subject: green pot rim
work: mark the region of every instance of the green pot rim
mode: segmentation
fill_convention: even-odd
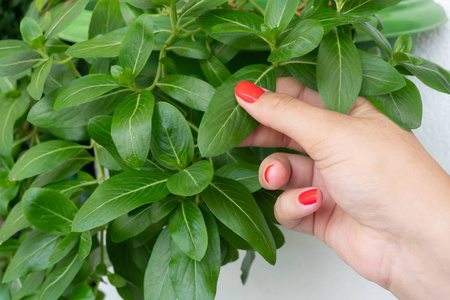
[[[403,34],[416,34],[434,29],[443,25],[449,20],[443,7],[432,0],[404,0],[397,5],[380,11],[378,15],[383,22],[385,28],[381,31],[385,37],[390,38],[397,37]],[[365,42],[370,40],[370,38],[364,34],[360,33],[357,38],[357,42]],[[376,26],[377,22],[375,18],[371,21],[372,25]]]

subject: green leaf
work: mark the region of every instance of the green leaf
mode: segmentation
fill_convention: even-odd
[[[127,287],[125,288],[118,289],[119,294],[126,299],[142,299],[143,295],[142,291],[145,265],[143,265],[138,267],[134,261],[132,254],[135,251],[133,246],[130,242],[120,243],[113,243],[110,239],[108,234],[107,237],[107,246],[108,256],[114,268],[114,273],[124,277],[127,281]],[[106,265],[105,270],[106,272]]]
[[[11,260],[7,268],[3,278],[3,282],[10,282],[31,272],[47,269],[51,265],[48,261],[51,254],[61,240],[63,238],[56,236],[42,233],[37,230],[35,230],[28,235],[19,247],[13,258]]]
[[[393,66],[381,59],[364,51],[358,50],[362,65],[363,75],[363,80],[360,95],[365,96],[385,94],[402,88],[406,85],[405,81],[401,75]]]
[[[121,276],[117,274],[108,274],[108,276],[107,276],[110,283],[114,286],[118,288],[122,288],[126,286],[127,284],[126,280]]]
[[[254,248],[246,241],[218,220],[218,224],[220,235],[223,239],[224,239],[233,247],[237,249],[244,250],[254,250]]]
[[[201,195],[206,204],[211,211],[219,220],[233,231],[243,238],[259,252],[269,263],[274,264],[276,260],[276,247],[271,232],[261,211],[249,191],[241,184],[233,180],[215,176],[211,184]]]
[[[168,168],[182,170],[191,162],[194,154],[194,142],[192,133],[187,122],[181,112],[169,103],[160,102],[155,106],[155,110],[153,118],[153,124],[150,149],[153,156],[159,163]]]
[[[0,58],[6,57],[19,52],[22,51],[31,50],[31,46],[27,43],[23,41],[17,40],[0,40]]]
[[[51,56],[45,63],[36,68],[36,69],[33,73],[30,84],[27,87],[27,91],[30,95],[32,97],[37,100],[41,99],[43,91],[44,91],[44,86],[47,78],[50,73],[53,63],[53,56]]]
[[[4,242],[14,235],[16,233],[21,230],[31,226],[31,225],[26,218],[23,212],[21,203],[17,203],[12,209],[7,218],[5,222],[0,229],[0,243]]]
[[[314,90],[318,90],[317,84],[316,71],[316,65],[317,55],[307,55],[302,57],[296,58],[284,63],[284,64],[293,77],[294,77],[302,83],[308,87]]]
[[[92,290],[89,285],[83,282],[78,284],[74,287],[74,288],[71,295],[70,294],[69,300],[95,300],[95,296]]]
[[[172,195],[170,195],[170,196],[162,200],[151,205],[149,209],[149,217],[152,223],[154,223],[158,222],[162,220],[172,212],[178,205],[180,201],[179,197]]]
[[[26,94],[23,95],[15,99],[2,99],[0,95],[0,156],[10,157],[13,147],[14,130],[14,126],[16,122],[26,111],[29,105],[29,100]]]
[[[57,300],[63,293],[73,280],[83,264],[83,260],[77,252],[76,252],[65,259],[55,267],[46,279],[41,289],[38,300]]]
[[[204,257],[208,244],[208,234],[203,216],[198,206],[191,201],[186,200],[181,202],[175,211],[171,215],[169,224],[170,234],[172,239],[183,252],[192,259],[199,261]]]
[[[166,217],[162,219],[162,220],[155,223],[150,224],[145,230],[136,236],[131,239],[131,242],[134,248],[140,247],[147,243],[152,243],[152,242],[165,226],[167,226],[169,221],[169,217]]]
[[[290,22],[295,14],[300,3],[300,0],[268,0],[265,11],[265,18],[264,20],[269,29],[275,29],[278,34],[284,31],[284,30]]]
[[[180,40],[167,49],[172,51],[176,54],[180,56],[185,57],[196,59],[207,59],[209,58],[211,54],[209,52],[206,47],[199,43],[191,40]]]
[[[46,40],[50,39],[51,37],[55,36],[60,32],[66,28],[77,19],[89,2],[89,0],[78,0],[71,3],[63,8],[55,17],[47,28],[45,32],[45,36]]]
[[[6,172],[0,172],[0,213],[3,215],[8,213],[9,209],[9,204],[12,200],[16,198],[18,194],[20,186],[21,185],[16,182],[12,182],[8,180],[8,173]]]
[[[169,229],[167,226],[161,233],[158,238],[153,249],[145,274],[144,285],[144,300],[175,300],[177,299],[170,280],[169,271],[169,264],[171,256],[170,247],[169,243],[170,239]]]
[[[224,266],[231,262],[233,262],[239,259],[239,253],[237,249],[230,245],[227,241],[222,238],[220,239],[221,243],[221,258],[222,260],[221,265]]]
[[[247,251],[246,255],[243,260],[242,262],[241,269],[242,272],[241,277],[242,284],[245,285],[247,281],[249,275],[250,269],[252,265],[255,258],[255,251]]]
[[[408,34],[402,34],[402,35],[398,37],[395,43],[394,48],[394,52],[398,52],[407,53],[411,52],[411,51],[413,47],[413,41],[410,35]]]
[[[10,181],[19,181],[23,179],[29,178],[34,176],[56,168],[81,151],[83,147],[78,144],[72,142],[60,140],[52,140],[37,145],[24,153],[22,157],[16,162],[9,175]]]
[[[240,70],[230,77],[217,91],[211,101],[200,125],[198,141],[200,151],[204,157],[210,157],[217,156],[226,152],[240,143],[259,125],[236,101],[234,89],[236,84],[244,80],[249,81],[270,90],[275,90],[275,75],[272,69],[264,65],[250,65]]]
[[[172,194],[183,196],[193,196],[198,194],[204,190],[208,186],[212,179],[214,175],[214,170],[210,163],[204,160],[202,160],[197,162],[191,166],[170,177],[167,183],[167,187]]]
[[[28,275],[26,279],[23,281],[22,286],[18,292],[14,294],[11,300],[19,300],[23,298],[28,299],[30,298],[26,298],[24,297],[29,296],[35,294],[42,285],[43,282],[45,277],[45,271],[37,271],[39,272],[34,272]]]
[[[33,182],[31,186],[34,187],[41,187],[57,181],[65,180],[75,174],[84,166],[89,163],[95,159],[85,150],[80,150],[80,152],[74,156],[75,157],[70,158],[58,167],[48,172],[42,174],[37,177]]]
[[[268,220],[268,225],[274,238],[277,250],[278,249],[280,249],[285,243],[285,239],[283,234],[281,230],[275,224],[271,223]],[[267,218],[266,219],[267,221]]]
[[[27,118],[29,122],[36,126],[46,128],[76,128],[88,125],[89,120],[97,116],[106,115],[110,114],[123,99],[133,94],[133,92],[127,89],[117,89],[103,95],[94,99],[90,102],[84,103],[75,107],[71,107],[55,111],[53,108],[56,99],[63,89],[59,89],[46,96],[33,106],[30,111]]]
[[[388,56],[389,59],[392,59],[393,55],[393,51],[392,47],[390,43],[384,35],[376,28],[369,23],[365,22],[366,23],[354,24],[353,24],[356,28],[364,33],[368,36],[375,42],[385,51]]]
[[[112,117],[108,116],[97,116],[99,117],[92,118],[89,123],[88,127],[88,131],[91,138],[97,143],[104,147],[119,165],[123,170],[129,170],[128,165],[124,162],[119,154],[112,138],[111,133]]]
[[[360,91],[362,82],[362,68],[360,59],[356,47],[351,39],[341,31],[337,30],[324,38],[320,46],[317,62],[317,78],[319,91],[327,109],[336,111],[344,114],[348,112],[353,105]]]
[[[204,75],[208,81],[213,87],[217,88],[221,86],[231,75],[230,71],[226,67],[217,57],[211,56],[209,59],[200,61],[200,65]]]
[[[89,230],[96,227],[101,226],[118,217],[142,205],[159,201],[169,194],[166,185],[168,174],[156,171],[152,172],[129,171],[112,177],[99,186],[87,201],[80,209],[73,222],[72,231],[79,232]]]
[[[317,48],[321,41],[323,36],[323,27],[317,20],[305,20],[298,23],[297,24],[282,41],[278,48],[269,56],[268,61],[273,62],[281,62],[289,60],[295,57],[302,56]]]
[[[67,44],[59,40],[55,39],[51,39],[45,43],[45,48],[48,52],[49,54],[62,53],[66,51],[70,46]]]
[[[242,184],[252,193],[256,192],[262,188],[259,182],[259,165],[256,165],[244,163],[239,163],[235,164],[232,164],[224,166],[216,171],[214,175],[218,176],[236,180]]]
[[[11,76],[23,72],[32,67],[36,65],[45,61],[45,59],[38,53],[34,51],[20,51],[11,55],[1,58],[0,59],[0,77],[7,76]]]
[[[385,8],[397,5],[401,0],[373,0],[369,1],[365,0],[348,0],[343,2],[345,3],[342,8],[341,13],[346,14],[350,14],[359,15],[363,14],[370,15],[379,11]]]
[[[109,229],[111,238],[113,242],[118,243],[122,242],[143,232],[148,226],[153,223],[149,216],[150,206],[139,211],[140,212],[126,214],[114,220],[110,225]]]
[[[53,190],[41,188],[31,188],[23,195],[22,205],[23,211],[29,222],[41,231],[57,235],[65,235],[70,232],[72,221],[78,210],[75,204],[69,199],[58,192]]]
[[[100,57],[117,57],[119,54],[121,44],[124,37],[129,27],[125,27],[111,32],[103,35],[99,35],[87,41],[79,42],[71,46],[67,49],[66,54],[73,57],[85,58]]]
[[[220,244],[219,233],[213,216],[208,211],[204,210],[204,217],[206,225],[208,229],[208,247],[205,256],[200,262],[189,258],[177,245],[172,238],[170,244],[171,257],[169,265],[169,272],[171,281],[174,289],[179,299],[196,299],[200,300],[214,299],[216,293],[217,281],[219,276],[221,261]]]
[[[178,2],[180,0],[152,0],[153,3],[158,4],[169,6],[174,4]]]
[[[133,169],[140,169],[144,164],[148,155],[150,147],[150,133],[152,129],[152,119],[154,104],[154,99],[153,94],[145,91],[140,94],[124,99],[117,107],[114,113],[111,128],[111,135],[118,152],[124,161]]]
[[[402,62],[401,65],[403,66],[410,72],[425,84],[430,87],[440,92],[450,94],[450,73],[446,70],[438,65],[430,61],[416,57],[412,55],[408,55],[411,57],[422,60],[422,64],[414,64],[409,61]]]
[[[248,50],[259,49],[268,47],[267,43],[259,36],[261,27],[264,23],[264,20],[259,16],[239,11],[225,10],[211,10],[199,16],[196,20],[197,25],[201,27],[204,32],[219,41],[239,49],[244,49]],[[213,27],[220,32],[213,32]]]
[[[274,212],[274,207],[277,200],[281,193],[280,191],[270,191],[263,189],[261,189],[261,190],[255,193],[254,197],[264,216],[270,225],[270,223],[277,223]]]
[[[88,102],[95,100],[98,97],[119,87],[118,82],[110,75],[97,74],[93,75],[89,75],[76,80],[66,89],[58,96],[55,102],[54,107],[55,110],[60,110],[66,108],[76,106]]]
[[[77,252],[80,254],[80,258],[83,259],[84,259],[91,253],[92,245],[92,239],[90,231],[86,231],[81,234],[80,239],[79,251]]]
[[[53,251],[49,259],[49,263],[52,265],[57,263],[62,259],[67,256],[78,243],[80,239],[80,233],[71,232],[61,241]]]
[[[216,91],[215,88],[206,82],[197,78],[184,75],[167,75],[159,81],[158,86],[168,95],[183,104],[191,108],[202,111],[205,111]]]
[[[35,40],[42,36],[42,31],[38,23],[32,18],[28,17],[24,17],[21,22],[20,25],[20,29],[22,37],[30,44]]]
[[[62,181],[47,185],[44,187],[46,188],[58,191],[60,193],[65,196],[65,197],[70,198],[77,194],[81,193],[85,188],[91,186],[95,186],[97,185],[97,181],[90,181],[72,180],[68,180],[66,181]]]
[[[125,25],[120,9],[120,5],[118,1],[114,0],[100,0],[97,4],[94,9],[89,27],[89,37],[91,38],[96,36],[100,34],[105,34],[125,26]]]
[[[368,22],[372,19],[362,16],[356,16],[341,14],[334,10],[328,8],[321,8],[316,11],[310,18],[321,22],[324,28],[324,34],[328,34],[332,29],[339,26],[358,23]]]
[[[121,66],[125,69],[130,68],[135,77],[141,72],[148,60],[152,51],[154,45],[153,24],[152,17],[148,14],[143,14],[136,19],[131,25],[124,37],[122,43],[119,53],[119,59]]]
[[[422,119],[422,102],[420,93],[414,83],[405,78],[406,86],[399,90],[384,95],[367,97],[374,106],[375,106],[397,124],[404,129],[415,129],[420,127]]]
[[[195,0],[193,1],[191,0],[185,7],[183,11],[181,13],[180,18],[186,17],[189,16],[196,16],[203,12],[213,9],[225,2],[227,1],[225,0],[201,0],[197,1]],[[191,4],[193,5],[188,5]]]

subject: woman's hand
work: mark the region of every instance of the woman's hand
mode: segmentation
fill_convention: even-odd
[[[277,93],[265,91],[248,82],[241,82],[236,88],[237,102],[261,124],[240,146],[275,147],[285,147],[308,153],[310,157],[281,153],[273,154],[262,162],[260,169],[260,181],[265,189],[286,189],[275,205],[275,214],[280,224],[290,229],[314,235],[332,248],[348,264],[364,277],[388,289],[398,297],[406,299],[450,299],[450,177],[429,155],[410,131],[403,130],[381,113],[365,98],[359,98],[347,116],[326,110],[318,93],[305,87],[294,78],[280,78],[277,83]]]

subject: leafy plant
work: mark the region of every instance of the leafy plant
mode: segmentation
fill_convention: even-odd
[[[221,266],[238,259],[238,248],[248,252],[242,267],[244,283],[256,251],[271,264],[276,264],[276,251],[285,241],[273,214],[273,206],[279,193],[262,190],[258,180],[258,163],[275,149],[235,148],[259,125],[234,100],[234,86],[243,79],[274,91],[276,76],[293,76],[309,87],[319,91],[328,109],[347,114],[358,95],[364,96],[402,128],[411,129],[421,126],[422,104],[419,91],[405,76],[414,75],[431,87],[445,93],[450,93],[450,77],[448,72],[435,64],[410,53],[412,42],[408,36],[400,36],[393,48],[380,32],[381,23],[371,25],[371,16],[381,9],[395,5],[400,1],[310,0],[227,1],[221,0],[101,0],[97,1],[79,0],[60,3],[56,0],[35,0],[19,25],[23,40],[0,40],[0,212],[5,222],[0,231],[1,284],[0,299],[101,299],[99,284],[106,275],[124,299],[213,299]],[[78,31],[80,15],[91,17],[87,40],[71,43],[63,39],[70,25]],[[358,49],[354,42],[356,35],[364,33],[374,40],[374,47],[369,52]]]

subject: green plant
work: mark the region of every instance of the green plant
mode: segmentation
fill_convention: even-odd
[[[376,27],[367,23],[377,11],[397,4],[400,0],[381,1],[337,0],[332,3],[322,0],[274,0],[264,1],[178,0],[104,0],[94,1],[88,40],[70,45],[57,37],[87,8],[90,0],[79,0],[63,3],[53,0],[36,0],[19,26],[24,40],[1,40],[0,46],[0,214],[7,219],[0,231],[1,299],[87,299],[102,298],[97,286],[105,275],[125,299],[214,299],[220,266],[238,259],[238,248],[248,252],[242,267],[244,283],[256,251],[272,265],[276,261],[276,249],[283,245],[285,239],[276,225],[273,209],[278,193],[261,190],[258,180],[258,163],[275,149],[236,148],[258,125],[234,100],[234,86],[244,79],[274,91],[276,76],[293,76],[309,87],[319,91],[327,107],[342,113],[348,112],[358,95],[366,96],[375,106],[405,129],[418,128],[421,122],[422,104],[419,91],[404,75],[414,75],[437,91],[450,93],[450,74],[435,64],[411,54],[411,38],[402,35],[393,48]],[[354,43],[357,32],[364,32],[379,45],[369,53],[358,49]]]

